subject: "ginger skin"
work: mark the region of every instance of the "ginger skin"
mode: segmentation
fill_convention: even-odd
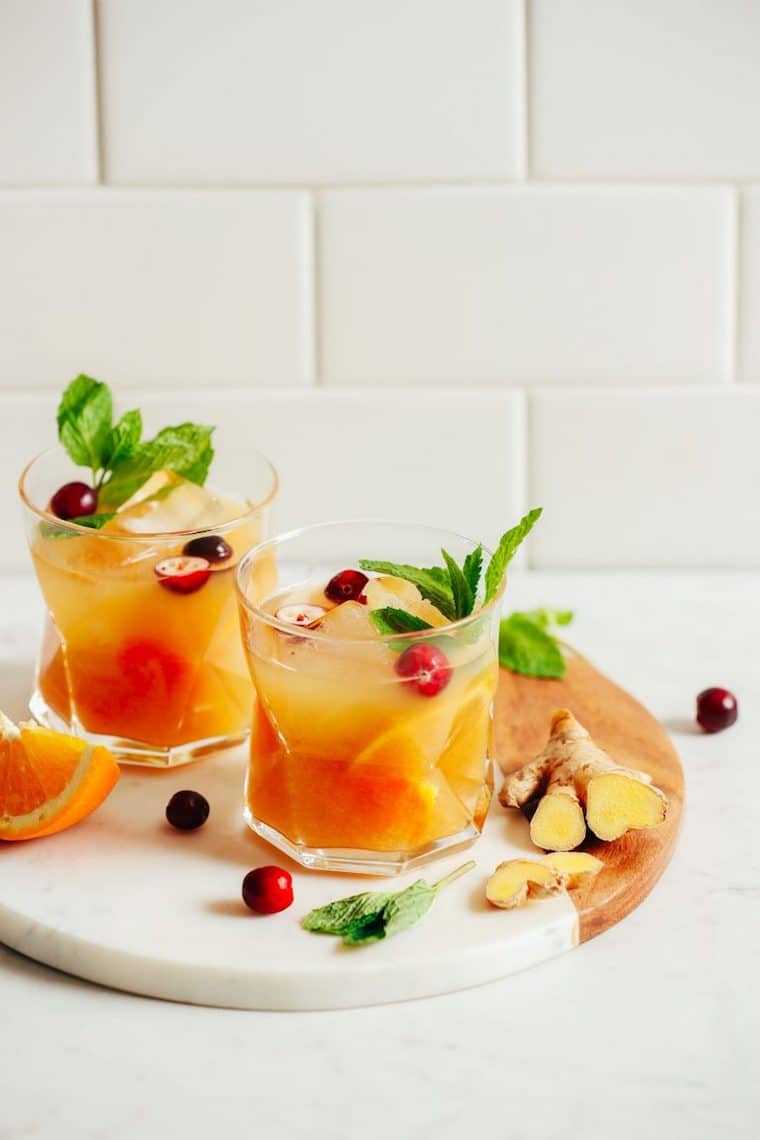
[[[586,730],[566,708],[553,713],[549,740],[543,751],[532,761],[506,779],[498,798],[504,806],[521,807],[540,794],[541,798],[530,824],[531,840],[539,847],[549,851],[570,851],[579,846],[586,834],[586,823],[597,838],[607,841],[617,839],[630,830],[655,827],[666,819],[668,801],[664,793],[652,784],[650,776],[643,772],[621,767],[593,741]]]

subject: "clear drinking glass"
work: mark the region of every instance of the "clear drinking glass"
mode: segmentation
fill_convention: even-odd
[[[497,637],[500,595],[468,618],[418,633],[368,636],[366,617],[352,601],[358,634],[337,638],[315,628],[298,628],[274,616],[283,601],[329,605],[323,587],[338,570],[357,567],[361,557],[424,566],[440,563],[443,546],[460,562],[477,544],[459,536],[426,527],[370,522],[341,522],[306,528],[262,543],[242,558],[237,575],[243,641],[256,692],[245,793],[245,816],[252,829],[306,867],[390,875],[479,837],[492,795],[492,706],[498,680]],[[443,652],[451,668],[450,679],[440,691],[427,697],[395,670],[396,662],[410,646],[432,644]]]
[[[96,530],[59,520],[47,508],[54,491],[78,475],[62,448],[53,448],[33,460],[22,473],[19,486],[32,560],[48,609],[30,709],[40,722],[108,745],[122,762],[164,766],[179,765],[246,738],[253,692],[240,641],[234,583],[235,569],[244,551],[267,535],[270,508],[277,491],[277,476],[269,461],[255,451],[226,451],[218,432],[209,488],[203,488],[163,472],[137,494],[148,496],[131,507],[127,503],[104,529]],[[205,580],[184,593],[162,580],[156,568],[166,559],[179,557],[189,541],[216,536],[232,549],[229,556],[211,564]]]

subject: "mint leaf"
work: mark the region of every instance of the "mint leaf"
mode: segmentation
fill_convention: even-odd
[[[111,433],[112,413],[112,398],[108,385],[81,374],[70,383],[64,392],[57,411],[57,422],[59,439],[74,463],[91,469],[94,483],[98,470],[105,466]]]
[[[527,536],[542,513],[542,508],[537,508],[528,512],[517,525],[509,530],[503,535],[486,571],[484,604],[488,603],[498,592],[508,566],[522,542]]]
[[[447,567],[450,581],[456,619],[464,618],[471,613],[474,606],[475,599],[468,582],[458,564],[446,550],[442,549],[441,553]]]
[[[455,620],[455,607],[449,579],[446,571],[439,567],[419,568],[404,564],[364,559],[360,559],[359,566],[363,569],[382,574],[403,578],[416,586],[423,597],[430,601],[448,620]]]
[[[475,861],[469,861],[432,886],[419,879],[403,890],[394,893],[368,892],[347,897],[311,911],[302,919],[302,926],[310,932],[334,934],[341,937],[347,946],[356,946],[378,941],[406,930],[426,914],[441,889],[475,867]]]
[[[529,676],[559,679],[565,675],[566,663],[560,648],[555,639],[526,615],[521,613],[514,613],[501,621],[499,633],[499,658],[500,664],[516,673]]]
[[[115,513],[98,513],[87,516],[76,517],[69,520],[70,522],[80,526],[92,529],[100,529],[103,527],[115,517]]]
[[[392,897],[390,892],[363,892],[325,905],[309,912],[302,920],[302,927],[309,932],[343,935],[353,924],[375,918],[382,913],[387,902]]]
[[[369,617],[381,635],[422,631],[433,628],[429,623],[413,614],[395,607],[384,607],[370,612]]]
[[[133,454],[140,440],[142,432],[142,417],[140,411],[135,409],[125,413],[111,430],[107,448],[107,459],[102,465],[106,468],[114,469]]]
[[[211,443],[211,435],[214,429],[206,426],[188,423],[164,429],[152,440],[138,444],[131,455],[121,462],[101,488],[99,494],[99,506],[111,510],[123,504],[157,471],[167,469],[188,480],[202,484],[205,480],[214,452]]]
[[[535,610],[526,612],[523,616],[538,625],[543,629],[554,627],[561,627],[569,625],[572,621],[574,617],[573,611],[565,610],[559,610],[547,608],[540,608]]]
[[[483,549],[481,544],[476,549],[468,554],[465,559],[462,568],[464,576],[468,584],[474,600],[476,599],[478,591],[482,569],[483,555]]]

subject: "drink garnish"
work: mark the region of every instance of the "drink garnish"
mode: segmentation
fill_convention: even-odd
[[[113,423],[113,399],[108,385],[81,374],[69,384],[62,396],[57,413],[58,434],[61,443],[75,464],[89,468],[92,474],[92,490],[97,500],[97,510],[70,517],[69,521],[98,530],[112,519],[117,509],[135,494],[152,475],[161,470],[168,470],[196,484],[204,485],[214,453],[211,438],[213,427],[189,422],[164,428],[152,440],[142,440],[142,416],[138,409],[125,412],[117,422]]]
[[[481,545],[467,555],[461,567],[446,550],[442,549],[443,567],[418,568],[410,565],[361,558],[359,565],[365,570],[405,579],[416,586],[423,598],[429,600],[450,622],[458,621],[472,614],[478,601],[483,565],[483,549]],[[485,606],[498,593],[510,562],[542,513],[542,508],[535,508],[527,513],[516,526],[504,533],[485,571],[482,602]],[[398,620],[396,607],[391,607],[373,611],[373,621],[378,625],[374,614],[380,614],[392,623]],[[402,632],[394,627],[390,632]]]
[[[469,861],[433,885],[420,878],[402,891],[394,892],[366,892],[345,898],[312,910],[302,919],[302,925],[307,931],[340,936],[346,946],[358,946],[381,940],[408,929],[427,913],[441,889],[475,867],[475,861]]]

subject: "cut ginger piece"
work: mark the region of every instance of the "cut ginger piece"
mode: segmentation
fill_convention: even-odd
[[[620,766],[592,740],[588,732],[567,709],[559,709],[552,716],[549,741],[541,753],[532,761],[506,778],[499,797],[503,806],[522,807],[540,794],[540,802],[531,820],[530,837],[536,845],[550,851],[571,850],[584,841],[586,824],[599,839],[608,841],[620,838],[630,830],[652,828],[662,823],[667,816],[668,800],[664,793],[655,786],[647,773]]]
[[[106,798],[119,778],[120,769],[112,754],[105,747],[89,745],[86,741],[30,723],[16,725],[0,711],[0,840],[20,840],[52,835],[79,822],[94,811]]]
[[[541,861],[565,875],[568,889],[581,885],[598,874],[604,866],[603,861],[588,853],[575,851],[559,851],[549,853],[541,857]]]
[[[502,909],[513,909],[523,904],[529,896],[556,894],[566,886],[567,878],[564,872],[544,861],[516,858],[501,863],[490,877],[486,887],[486,898],[492,906]]]

